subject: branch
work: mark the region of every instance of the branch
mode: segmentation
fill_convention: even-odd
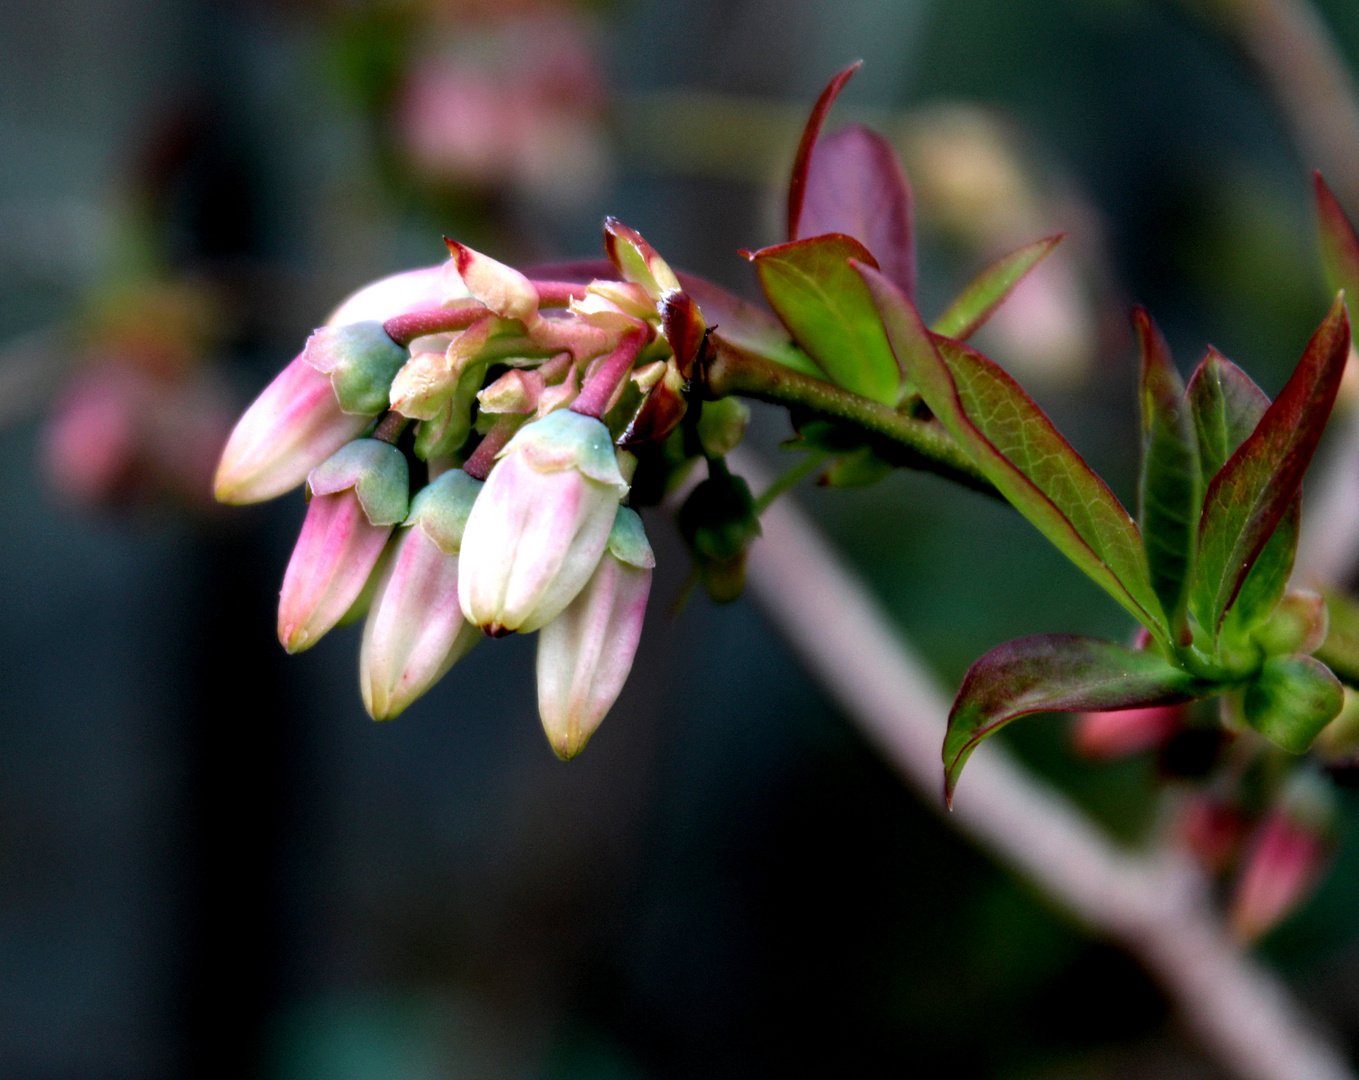
[[[1308,168],[1320,167],[1333,187],[1351,205],[1359,202],[1359,97],[1345,62],[1320,15],[1306,0],[1211,0],[1211,8],[1227,21],[1240,46],[1257,69],[1277,105]]]
[[[1203,878],[1186,858],[1171,852],[1153,861],[1122,852],[1070,802],[1019,766],[999,745],[987,744],[969,766],[968,783],[948,821],[1001,862],[1024,875],[1094,932],[1121,942],[1158,979],[1203,1045],[1241,1080],[1342,1080],[1353,1076],[1340,1056],[1311,1026],[1284,986],[1237,947],[1214,912]],[[751,551],[749,577],[763,608],[833,698],[879,748],[929,807],[941,808],[942,770],[940,751],[948,710],[947,700],[872,597],[797,508],[785,499],[762,515],[763,537]],[[733,455],[732,465],[760,487],[762,470],[746,455]]]
[[[917,419],[880,403],[792,369],[741,348],[713,334],[713,355],[699,375],[707,396],[717,398],[733,394],[809,411],[861,429],[867,440],[891,464],[932,472],[983,493],[998,497],[998,493],[952,436],[937,422]]]

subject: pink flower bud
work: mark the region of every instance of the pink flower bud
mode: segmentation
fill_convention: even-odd
[[[315,369],[303,356],[298,356],[270,383],[238,421],[224,449],[215,478],[215,497],[223,503],[246,504],[274,498],[301,484],[312,469],[361,433],[371,421],[371,416],[347,414],[341,410],[328,376]]]
[[[619,468],[608,429],[600,420],[561,409],[525,426],[503,447],[467,522],[460,558],[459,599],[467,620],[494,635],[538,629],[562,612],[589,580],[606,546],[619,501],[629,488]]]
[[[395,524],[406,516],[409,480],[406,459],[394,446],[366,438],[350,443],[313,471],[308,481],[312,497],[297,544],[285,574],[280,600],[278,628],[280,642],[292,654],[310,647],[339,622],[360,595],[384,548]]]
[[[1259,826],[1248,851],[1231,901],[1230,922],[1233,932],[1244,941],[1255,940],[1279,923],[1308,897],[1318,882],[1327,853],[1323,835],[1317,828],[1294,817],[1285,811],[1276,809],[1268,814]]]
[[[637,514],[629,508],[619,507],[606,550],[588,583],[561,615],[543,626],[538,636],[537,669],[539,709],[544,728],[555,753],[565,761],[580,752],[616,700],[631,669],[641,632],[655,560]]]
[[[1159,747],[1183,727],[1184,706],[1156,706],[1113,711],[1083,713],[1078,718],[1072,735],[1078,753],[1096,760],[1116,760]]]
[[[394,718],[432,686],[483,637],[464,617],[458,600],[459,549],[467,517],[483,484],[457,469],[444,474],[420,492],[382,570],[364,630],[360,656],[360,682],[365,705],[374,720]]]

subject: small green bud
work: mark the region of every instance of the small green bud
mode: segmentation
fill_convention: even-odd
[[[1325,641],[1329,624],[1327,605],[1323,597],[1316,593],[1302,590],[1288,590],[1266,622],[1253,631],[1252,636],[1268,655],[1291,653],[1311,654]]]
[[[732,451],[740,444],[750,419],[750,408],[736,397],[727,397],[716,400],[704,402],[697,426],[697,434],[705,455],[709,457],[723,457]]]

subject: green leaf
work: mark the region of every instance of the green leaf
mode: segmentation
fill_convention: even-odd
[[[931,328],[935,333],[958,340],[966,340],[982,326],[1025,276],[1049,254],[1063,238],[1063,233],[1026,245],[998,259],[983,270],[938,318]]]
[[[1318,222],[1324,267],[1330,288],[1334,291],[1344,290],[1349,296],[1359,296],[1359,237],[1338,201],[1317,171],[1314,175]]]
[[[950,713],[943,751],[946,799],[950,804],[960,771],[978,744],[1014,719],[1034,712],[1106,711],[1183,702],[1212,691],[1212,685],[1202,683],[1153,652],[1135,650],[1108,641],[1073,635],[1041,635],[1015,640],[996,647],[974,663],[966,675]]]
[[[1301,492],[1297,492],[1288,506],[1280,522],[1248,573],[1237,597],[1228,610],[1223,621],[1223,634],[1242,639],[1269,618],[1283,596],[1291,575],[1296,553],[1301,517]]]
[[[872,291],[894,350],[930,409],[960,443],[995,487],[1079,568],[1109,592],[1163,644],[1170,645],[1169,627],[1151,580],[1139,529],[1111,491],[1065,440],[1042,411],[998,365],[959,342],[929,335],[912,303],[887,279],[869,266],[857,266]]]
[[[1343,703],[1343,690],[1336,678],[1326,666],[1312,657],[1299,654],[1289,654],[1267,658],[1260,673],[1246,688],[1243,705],[1245,720],[1265,738],[1294,754],[1305,753],[1321,730],[1338,715]]]
[[[1142,463],[1139,490],[1139,517],[1152,584],[1172,623],[1178,625],[1192,566],[1202,491],[1195,424],[1184,388],[1163,338],[1146,310],[1138,306],[1132,313],[1141,356],[1139,396],[1142,432]]]
[[[1199,529],[1199,547],[1190,605],[1202,628],[1216,634],[1226,609],[1232,604],[1252,566],[1279,524],[1300,487],[1333,405],[1349,351],[1350,327],[1342,296],[1338,298],[1307,348],[1292,376],[1251,433],[1208,484]]]
[[[773,309],[797,340],[838,386],[885,404],[896,405],[902,377],[868,289],[849,264],[850,258],[877,267],[870,253],[855,239],[840,234],[829,234],[767,248],[748,256],[755,264],[763,290]]]
[[[1187,392],[1195,425],[1199,450],[1202,482],[1205,488],[1226,462],[1252,432],[1270,405],[1269,399],[1242,369],[1210,347],[1191,378]]]

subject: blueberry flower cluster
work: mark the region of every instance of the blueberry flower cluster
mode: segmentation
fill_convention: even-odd
[[[638,646],[654,561],[639,515],[625,504],[637,459],[627,448],[665,440],[684,416],[686,382],[706,338],[702,315],[669,268],[637,233],[610,219],[605,234],[618,280],[538,281],[455,242],[447,264],[378,281],[350,298],[245,412],[227,443],[216,477],[217,499],[238,505],[272,498],[304,484],[310,505],[285,576],[279,606],[278,635],[288,652],[304,651],[336,625],[366,617],[359,663],[362,698],[374,719],[393,718],[424,693],[483,637],[538,631],[537,679],[540,715],[555,753],[569,759],[581,750],[621,692]]]

